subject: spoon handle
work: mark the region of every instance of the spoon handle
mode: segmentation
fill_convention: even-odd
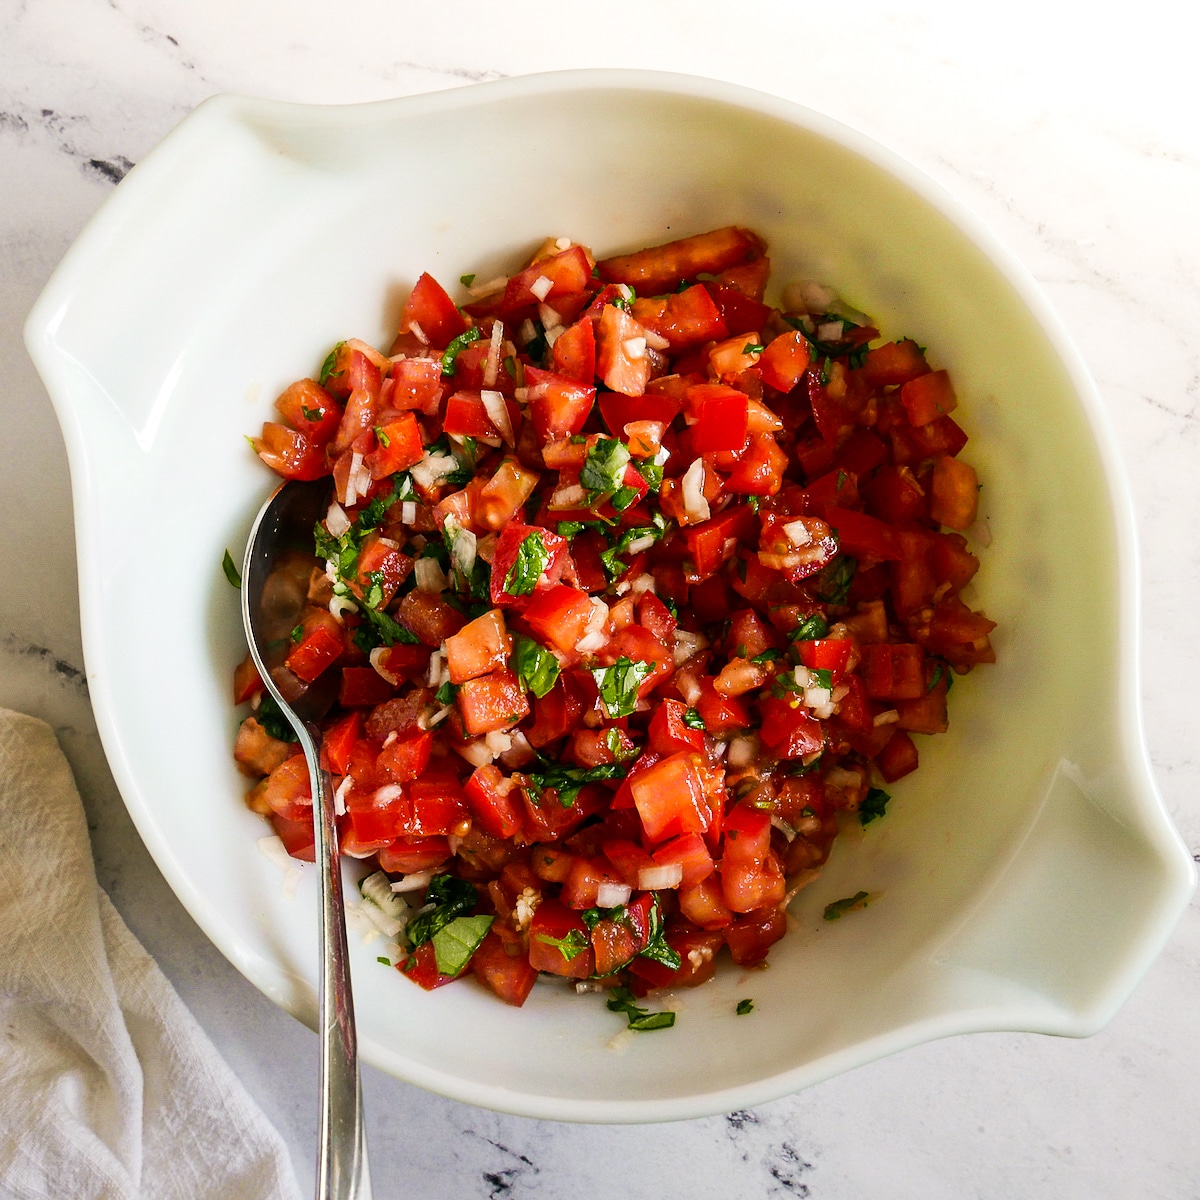
[[[344,904],[333,796],[329,773],[321,767],[318,752],[319,734],[313,725],[305,724],[303,747],[308,764],[314,805],[315,858],[318,871],[320,909],[318,954],[322,967],[319,996],[319,1034],[321,1039],[319,1148],[317,1168],[316,1200],[369,1200],[370,1186],[366,1174],[361,1088],[344,913]]]

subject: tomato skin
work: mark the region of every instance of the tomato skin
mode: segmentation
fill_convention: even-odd
[[[667,697],[656,708],[648,729],[651,746],[664,758],[679,752],[700,751],[704,749],[704,731],[688,726],[683,719],[688,707],[683,702]]]
[[[329,473],[322,447],[315,444],[304,434],[277,423],[268,422],[263,424],[261,437],[251,439],[252,447],[266,465],[286,479],[307,480],[317,479]]]
[[[319,625],[304,636],[300,642],[289,652],[284,665],[307,684],[313,682],[340,657],[344,649],[344,643],[341,636],[323,625]]]
[[[878,387],[903,385],[930,371],[919,346],[910,338],[877,347],[868,351],[865,361],[866,376],[871,384]]]
[[[352,710],[341,717],[332,725],[325,729],[322,734],[320,757],[322,767],[336,775],[347,774],[352,750],[362,733],[362,711]]]
[[[577,321],[556,339],[551,350],[551,360],[557,374],[585,385],[592,385],[595,379],[596,369],[595,326],[589,318],[584,317]]]
[[[265,686],[259,674],[252,656],[248,653],[235,670],[233,684],[233,701],[235,706],[248,702],[263,691]]]
[[[712,341],[721,340],[729,334],[719,308],[703,284],[696,284],[680,292],[656,298],[640,297],[633,302],[632,314],[642,325],[669,340],[671,353],[677,354]]]
[[[580,294],[586,291],[591,281],[591,265],[582,246],[572,246],[567,250],[540,261],[511,277],[507,282],[500,308],[500,315],[505,316],[540,303],[539,297],[531,290],[541,276],[549,279],[552,286],[540,302],[544,302],[567,295]]]
[[[702,384],[688,390],[688,407],[695,413],[696,421],[690,431],[692,448],[696,454],[703,455],[726,451],[741,451],[747,443],[748,431],[748,399],[745,394],[721,385]]]
[[[378,761],[380,769],[395,783],[405,783],[418,779],[428,766],[432,751],[433,735],[429,730],[412,729],[381,750]]]
[[[783,482],[783,473],[787,465],[787,455],[778,445],[772,433],[757,433],[750,436],[748,446],[725,481],[725,490],[737,494],[771,496],[778,492]]]
[[[451,683],[459,685],[469,680],[504,667],[512,648],[512,639],[507,631],[502,612],[498,609],[493,609],[470,622],[457,632],[445,640],[446,663]]]
[[[380,868],[390,874],[406,874],[435,869],[451,858],[450,844],[444,835],[414,839],[399,838],[390,845],[380,850],[378,856]]]
[[[924,655],[920,645],[884,643],[864,646],[861,671],[867,695],[876,699],[916,700],[925,692]]]
[[[476,769],[464,787],[466,801],[472,815],[479,825],[491,836],[504,839],[511,839],[519,833],[522,827],[522,814],[516,796],[516,792],[498,768],[491,763]]]
[[[721,514],[697,525],[689,526],[684,529],[684,539],[693,562],[696,574],[701,580],[715,574],[734,552],[739,541],[751,536],[757,523],[753,510],[743,504],[735,504]]]
[[[947,371],[937,370],[923,375],[906,383],[901,387],[899,395],[910,424],[915,427],[923,426],[941,416],[947,415],[957,407],[957,399]]]
[[[311,816],[306,819],[290,820],[272,812],[269,818],[276,835],[279,836],[290,856],[300,861],[315,862],[315,833]]]
[[[596,269],[600,279],[607,283],[624,283],[633,286],[639,295],[656,295],[674,291],[682,280],[694,280],[699,273],[715,274],[762,254],[765,247],[761,239],[749,229],[731,226],[632,253],[597,261]]]
[[[692,887],[706,878],[715,870],[715,864],[702,837],[696,833],[688,833],[674,838],[654,851],[653,858],[656,863],[663,865],[677,863],[681,865],[683,872],[678,888]]]
[[[455,338],[466,331],[467,323],[444,288],[429,273],[423,273],[418,279],[402,312],[399,328],[401,333],[411,332],[415,321],[431,346],[443,349]]]
[[[391,407],[404,411],[418,411],[431,417],[437,413],[439,402],[445,390],[442,384],[441,358],[405,358],[392,363],[390,374],[393,385],[389,399]]]
[[[323,447],[333,439],[339,426],[342,414],[342,408],[325,389],[311,379],[304,379],[289,386],[276,400],[275,406],[290,427],[305,436],[314,447]]]
[[[471,959],[471,971],[480,982],[507,1004],[517,1007],[522,1006],[528,997],[537,979],[538,972],[523,953],[510,954],[503,940],[494,930],[490,930],[478,947]]]
[[[705,799],[702,781],[696,769],[698,756],[691,752],[680,752],[665,759],[629,780],[632,795],[648,842],[660,842],[685,833],[704,833],[711,823],[711,811]]]

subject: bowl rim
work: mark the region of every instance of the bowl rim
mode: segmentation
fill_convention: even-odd
[[[958,1033],[1020,1029],[1076,1036],[1091,1035],[1110,1021],[1167,940],[1195,888],[1196,866],[1170,819],[1149,767],[1138,686],[1140,653],[1140,571],[1132,497],[1112,425],[1074,341],[1025,266],[977,215],[925,171],[861,132],[809,107],[736,84],[669,72],[594,68],[531,74],[366,103],[318,105],[223,94],[210,97],[189,114],[137,165],[82,229],[34,304],[25,324],[26,347],[47,388],[66,441],[73,491],[84,651],[96,723],[118,787],[140,836],[180,901],[226,958],[261,990],[271,993],[220,927],[203,896],[182,877],[145,804],[110,703],[105,645],[97,625],[98,579],[89,552],[87,495],[96,479],[54,335],[76,288],[87,276],[88,264],[129,209],[151,198],[179,156],[191,153],[194,143],[250,118],[325,129],[365,126],[488,105],[495,101],[593,91],[663,93],[750,111],[811,132],[859,156],[892,177],[959,230],[988,261],[1031,315],[1065,372],[1093,438],[1112,516],[1119,590],[1116,608],[1118,683],[1117,718],[1130,791],[1148,828],[1153,829],[1164,875],[1164,897],[1135,954],[1112,979],[1102,1002],[1058,1022],[1034,1015],[1023,1021],[1006,1012],[942,1012],[752,1083],[666,1100],[567,1100],[468,1082],[398,1057],[387,1047],[365,1037],[359,1042],[365,1059],[390,1073],[455,1099],[521,1115],[572,1121],[633,1122],[682,1119],[725,1112],[765,1102],[902,1049]],[[312,1026],[315,1013],[298,1004],[284,1006]]]

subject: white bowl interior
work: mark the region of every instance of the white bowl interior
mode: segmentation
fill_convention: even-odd
[[[761,972],[726,971],[710,986],[678,996],[675,1031],[612,1041],[622,1022],[592,999],[540,985],[523,1010],[509,1010],[471,983],[427,995],[376,963],[374,947],[354,947],[355,992],[364,1052],[377,1065],[441,1093],[546,1118],[637,1120],[695,1115],[760,1101],[923,1038],[978,1028],[1088,1033],[1110,1017],[1161,944],[1191,889],[1190,866],[1153,790],[1138,729],[1133,634],[1135,584],[1129,512],[1095,399],[1070,347],[1021,272],[924,179],[848,131],[779,101],[698,81],[612,74],[520,80],[372,106],[323,110],[222,98],[198,109],[120,188],[64,262],[29,321],[28,340],[64,423],[74,478],[89,679],[107,751],[138,828],[181,900],[232,961],[274,1000],[311,1022],[315,1004],[315,887],[309,871],[293,902],[255,843],[268,830],[241,805],[245,782],[233,769],[229,675],[244,650],[235,594],[219,571],[226,546],[239,558],[249,522],[272,483],[245,444],[285,384],[316,369],[333,341],[355,335],[387,347],[409,285],[426,269],[450,287],[463,272],[504,273],[548,234],[567,234],[607,254],[733,222],[752,226],[769,241],[776,287],[797,276],[828,281],[891,336],[913,335],[954,378],[994,544],[983,553],[974,602],[997,621],[997,663],[955,683],[949,735],[921,741],[922,769],[897,785],[887,818],[841,837],[824,876],[794,903],[795,928]],[[836,924],[821,920],[825,903],[862,888],[877,899]],[[732,1015],[744,995],[756,1001],[751,1017]],[[170,680],[178,697],[165,705],[159,680]]]

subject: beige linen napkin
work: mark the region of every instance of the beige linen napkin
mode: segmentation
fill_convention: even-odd
[[[69,768],[48,725],[0,708],[0,1196],[29,1200],[298,1200],[299,1194],[283,1142],[208,1040],[157,966],[130,932],[96,881],[84,814]]]

